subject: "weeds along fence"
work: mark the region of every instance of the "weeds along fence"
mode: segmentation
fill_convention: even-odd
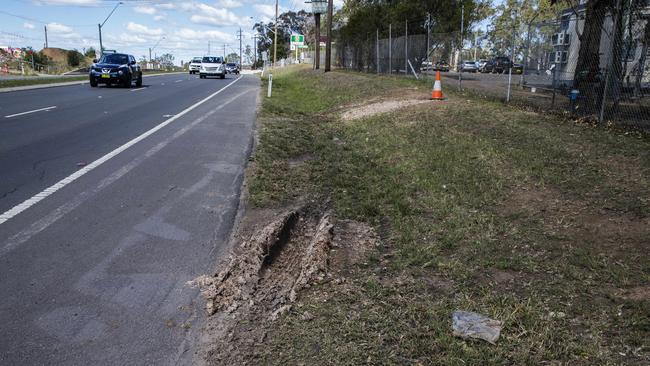
[[[441,70],[443,87],[451,87],[482,96],[533,107],[546,111],[553,111],[596,121],[602,124],[615,124],[650,131],[650,4],[627,2],[617,0],[618,6],[605,9],[587,19],[584,4],[561,11],[554,20],[526,23],[522,21],[504,32],[496,32],[493,25],[488,25],[489,33],[469,32],[463,34],[462,41],[460,32],[438,33],[422,32],[424,20],[409,21],[401,24],[390,24],[363,37],[336,40],[336,66],[362,72],[433,78],[437,69]],[[510,60],[510,65],[490,62],[498,57]],[[473,61],[479,70],[473,70],[465,61]],[[408,29],[417,29],[417,34],[410,33]]]

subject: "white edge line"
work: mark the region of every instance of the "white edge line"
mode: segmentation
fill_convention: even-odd
[[[149,87],[142,87],[140,88],[132,89],[130,90],[131,92],[136,91],[147,89]]]
[[[42,111],[44,111],[57,108],[56,106],[49,106],[51,107],[47,107],[29,111],[13,114],[5,116],[5,118],[9,118],[19,116],[37,112]]]
[[[232,82],[212,94],[201,100],[158,125],[131,140],[89,164],[44,190],[0,215],[0,225],[19,214],[35,204],[86,174],[135,144],[171,123],[207,101],[223,91],[241,79],[241,76]]]

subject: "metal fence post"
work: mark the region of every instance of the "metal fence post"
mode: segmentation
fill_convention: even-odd
[[[599,114],[598,123],[599,125],[603,123],[608,88],[609,86],[609,80],[613,70],[615,66],[614,61],[614,48],[616,45],[616,37],[615,33],[617,32],[618,24],[618,14],[621,10],[621,0],[617,0],[616,7],[616,14],[612,11],[612,16],[614,20],[613,25],[612,32],[610,32],[611,42],[609,50],[610,50],[609,55],[608,65],[605,71],[605,81],[603,91],[603,95]]]
[[[389,74],[392,74],[392,24],[389,24],[389,52],[388,56],[389,60]]]
[[[405,20],[405,76],[408,76],[408,20]]]
[[[376,71],[378,75],[380,73],[379,60],[379,32],[377,27],[376,32]]]

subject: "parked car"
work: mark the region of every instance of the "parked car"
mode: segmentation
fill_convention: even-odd
[[[189,73],[192,74],[199,73],[201,66],[202,57],[194,57],[190,63],[189,66]]]
[[[450,65],[445,61],[439,61],[435,63],[433,67],[433,71],[435,71],[448,72],[450,69]]]
[[[229,73],[238,75],[240,73],[239,68],[239,66],[235,63],[227,63],[226,66],[226,71]]]
[[[492,73],[494,70],[494,61],[492,60],[487,60],[479,70],[482,73]]]
[[[142,85],[142,71],[140,66],[133,55],[118,53],[111,53],[109,54],[104,54],[99,60],[95,59],[89,71],[89,81],[91,87],[96,87],[101,83],[108,85],[115,84],[119,84],[127,87],[131,87],[134,81],[138,87]]]
[[[518,63],[514,63],[512,67],[512,73],[515,74],[522,74],[523,72],[523,65]]]
[[[487,59],[479,59],[477,62],[477,66],[479,71],[481,71],[485,65],[488,61]]]
[[[201,62],[201,66],[199,74],[202,79],[206,78],[209,76],[217,76],[224,80],[227,72],[226,69],[226,65],[224,60],[222,57],[212,56],[204,56]]]
[[[471,61],[462,61],[460,65],[460,72],[472,72],[474,73],[478,71],[477,62],[475,61],[469,60]]]
[[[423,61],[420,68],[421,71],[425,71],[432,70],[433,66],[432,62],[430,61]]]
[[[495,57],[493,60],[493,72],[500,73],[508,72],[509,68],[513,65],[512,64],[511,60],[507,57]]]

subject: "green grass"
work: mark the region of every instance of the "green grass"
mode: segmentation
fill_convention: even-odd
[[[35,85],[48,84],[65,82],[76,81],[83,81],[88,79],[88,76],[76,76],[74,77],[56,77],[40,78],[36,77],[32,79],[8,80],[0,80],[0,88],[5,88],[22,86]]]
[[[610,364],[645,364],[650,358],[650,309],[647,296],[650,267],[647,239],[650,235],[650,141],[619,131],[598,129],[453,92],[447,102],[428,104],[348,122],[340,121],[338,112],[368,98],[391,98],[430,92],[428,83],[344,72],[324,74],[302,69],[274,73],[274,97],[263,101],[259,144],[250,173],[250,197],[254,206],[279,207],[299,201],[331,199],[338,217],[370,222],[382,233],[382,249],[371,255],[366,264],[352,268],[346,285],[325,284],[311,288],[291,313],[281,319],[252,358],[270,364],[539,364],[543,363]],[[451,313],[457,309],[476,311],[504,321],[504,330],[497,346],[451,337]],[[646,289],[646,299],[632,298],[624,294],[635,289]],[[315,317],[310,321],[301,320],[306,311]]]

